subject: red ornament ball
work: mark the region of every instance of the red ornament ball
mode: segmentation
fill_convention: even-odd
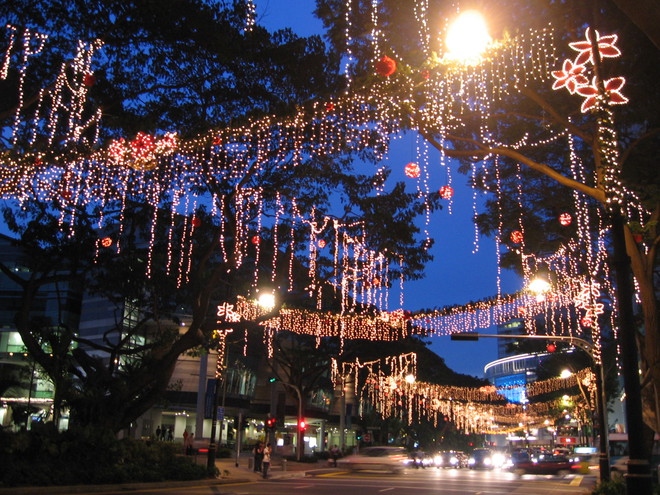
[[[559,217],[559,221],[562,226],[567,226],[571,224],[572,222],[572,216],[568,213],[561,213]]]
[[[193,227],[197,228],[197,227],[201,226],[201,219],[197,217],[193,217],[192,219],[192,223]]]
[[[451,186],[445,185],[440,188],[439,193],[441,198],[446,199],[450,199],[453,195],[454,191],[452,187]]]
[[[252,245],[253,244],[258,246],[259,245],[261,240],[259,236],[256,235],[251,238]]]
[[[396,72],[397,65],[395,60],[385,55],[379,60],[375,64],[376,72],[380,75],[384,77],[388,77]]]
[[[582,317],[580,321],[581,325],[585,327],[591,327],[593,323],[592,319],[588,317]]]
[[[324,239],[320,239],[317,243],[318,247],[322,249],[326,246],[326,241]]]
[[[556,351],[556,345],[552,343],[549,343],[546,347],[547,351],[551,353]]]
[[[63,190],[65,191],[60,192],[60,196],[64,199],[66,200],[70,200],[72,196],[72,195],[71,191],[67,190]]]
[[[524,238],[522,232],[517,230],[510,233],[510,239],[513,243],[518,244],[522,242]]]
[[[428,80],[430,77],[430,71],[428,70],[423,70],[421,73],[421,75],[424,80]]]
[[[101,245],[104,247],[110,247],[112,244],[112,238],[108,237],[104,237],[106,238],[101,239]]]
[[[633,234],[633,238],[636,243],[641,243],[643,239],[643,238],[642,234],[638,233],[634,233],[636,234]]]
[[[90,73],[86,74],[85,74],[83,78],[83,82],[84,86],[89,87],[93,87],[96,83],[96,76]]]
[[[404,172],[407,177],[412,178],[418,178],[420,175],[421,171],[419,165],[416,163],[412,162],[407,164],[404,168]]]

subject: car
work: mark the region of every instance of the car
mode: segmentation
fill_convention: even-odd
[[[520,457],[514,462],[511,469],[516,475],[521,476],[524,474],[559,475],[563,476],[574,471],[579,465],[572,462],[568,457],[561,455],[543,455],[538,457],[530,456],[526,458]]]
[[[407,451],[402,447],[380,446],[374,446],[362,449],[359,453],[348,456],[338,460],[338,467],[351,471],[366,470],[388,471],[397,474],[403,472],[407,462],[410,461]]]
[[[463,468],[468,466],[468,461],[467,457],[463,452],[457,451],[443,451],[436,454],[435,459],[435,466],[438,468]]]
[[[492,469],[495,467],[493,461],[493,453],[490,449],[484,448],[479,448],[473,450],[469,457],[468,462],[468,467],[471,469]]]

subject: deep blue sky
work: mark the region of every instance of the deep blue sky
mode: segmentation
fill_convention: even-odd
[[[424,280],[406,283],[404,309],[410,310],[458,304],[497,295],[497,269],[495,245],[491,239],[480,237],[478,252],[473,254],[474,246],[472,191],[467,184],[466,177],[456,173],[452,173],[455,192],[451,215],[446,208],[433,214],[429,230],[437,242],[433,249],[434,260],[427,268]],[[312,15],[315,2],[311,0],[255,0],[258,22],[271,30],[289,27],[300,36],[323,33],[322,23]],[[496,339],[484,339],[478,342],[455,342],[444,336],[432,338],[432,349],[446,360],[447,364],[455,371],[482,377],[484,364],[496,359]],[[409,138],[394,142],[387,164],[395,171],[396,179],[405,180],[402,171],[405,164],[415,160],[415,147]],[[435,190],[445,183],[446,172],[433,165],[430,169],[430,184]],[[521,282],[511,274],[503,274],[503,292],[511,292],[520,289]],[[390,300],[390,309],[396,309],[399,297],[393,294]],[[431,152],[431,163],[438,164],[438,154]],[[414,181],[408,180],[411,187],[415,187]],[[481,333],[495,333],[492,329]]]

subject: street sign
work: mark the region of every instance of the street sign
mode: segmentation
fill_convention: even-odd
[[[363,441],[366,443],[371,443],[372,439],[371,438],[371,434],[369,433],[367,433],[363,435]]]
[[[217,419],[218,421],[222,421],[224,418],[224,414],[225,412],[224,407],[220,406],[219,406],[217,410]]]

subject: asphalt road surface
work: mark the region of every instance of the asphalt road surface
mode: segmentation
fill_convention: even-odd
[[[555,495],[588,494],[593,484],[593,476],[569,475],[562,478],[555,476],[536,476],[528,475],[518,478],[511,473],[498,471],[444,470],[429,468],[430,469],[408,470],[403,474],[397,475],[375,472],[360,472],[356,473],[340,472],[288,479],[277,479],[209,486],[201,486],[193,482],[185,487],[154,488],[141,490],[130,490],[131,494],[235,495],[267,494],[272,495],[358,495],[423,494],[464,495]],[[96,492],[106,495],[128,493],[123,490]]]

